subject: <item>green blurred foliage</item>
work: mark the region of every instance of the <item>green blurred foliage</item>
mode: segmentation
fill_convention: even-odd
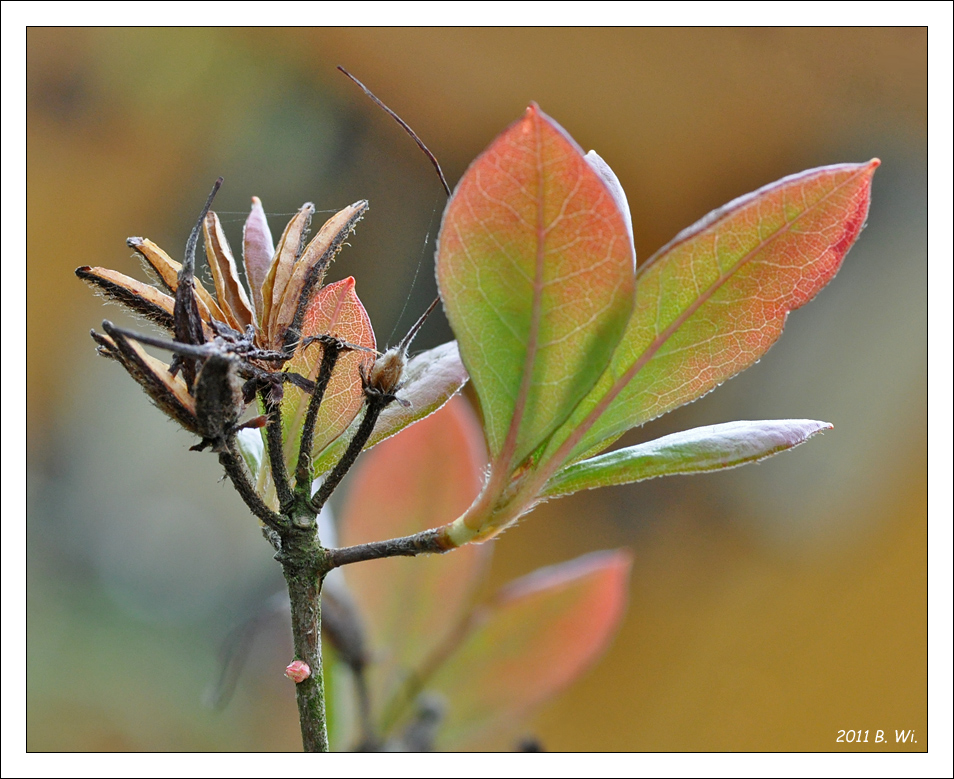
[[[333,69],[343,63],[402,115],[440,157],[450,182],[532,99],[614,168],[628,194],[640,259],[712,208],[787,174],[822,164],[881,158],[868,225],[837,278],[814,302],[792,316],[783,338],[758,365],[705,398],[621,439],[625,446],[679,429],[738,418],[809,417],[834,422],[835,430],[790,454],[729,474],[665,480],[587,493],[543,506],[500,540],[491,585],[593,549],[627,545],[636,551],[631,606],[623,629],[604,661],[538,718],[534,732],[556,749],[834,749],[839,728],[916,729],[916,750],[926,749],[926,31],[918,29],[575,30],[341,29],[32,29],[28,30],[27,348],[28,402],[28,748],[35,750],[295,749],[299,743],[293,691],[281,672],[291,655],[287,627],[277,618],[255,639],[231,703],[221,712],[202,703],[218,674],[216,655],[225,636],[281,587],[280,573],[243,504],[221,483],[215,458],[186,451],[192,441],[165,421],[121,370],[97,358],[86,332],[105,316],[129,324],[114,306],[106,310],[71,273],[78,264],[104,265],[143,278],[123,239],[144,234],[177,257],[214,177],[227,179],[216,205],[234,246],[252,194],[279,220],[309,199],[328,210],[368,197],[372,208],[329,278],[353,275],[381,342],[393,341],[433,296],[433,242],[445,200],[436,177],[413,144]],[[425,349],[450,337],[446,323],[436,318],[416,344]]]

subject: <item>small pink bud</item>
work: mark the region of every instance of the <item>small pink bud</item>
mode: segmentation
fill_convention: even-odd
[[[297,684],[299,684],[311,676],[311,670],[308,664],[300,660],[295,660],[287,666],[285,670],[285,676],[292,680]]]

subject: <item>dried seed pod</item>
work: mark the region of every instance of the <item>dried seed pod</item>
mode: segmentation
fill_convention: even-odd
[[[364,378],[365,391],[383,396],[392,397],[400,387],[407,361],[407,351],[411,343],[429,315],[440,301],[437,297],[428,308],[411,328],[399,344],[386,350],[375,362]]]
[[[191,449],[200,451],[208,447],[217,452],[227,451],[228,440],[235,432],[238,426],[238,421],[245,407],[242,391],[242,383],[237,374],[237,359],[226,354],[212,353],[204,362],[196,379],[195,394],[196,416],[202,441]]]

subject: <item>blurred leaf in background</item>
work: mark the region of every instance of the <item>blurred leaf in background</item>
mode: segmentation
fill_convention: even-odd
[[[470,544],[450,554],[371,561],[342,570],[370,639],[367,670],[373,734],[392,747],[450,750],[489,747],[514,750],[528,714],[578,678],[606,649],[624,614],[632,556],[625,550],[598,551],[527,574],[490,595],[479,596],[495,544]],[[339,526],[343,546],[412,534],[438,525],[464,511],[480,490],[486,459],[480,426],[465,400],[455,397],[444,408],[366,454],[353,475]],[[420,708],[433,719],[426,741],[412,735],[421,729]],[[339,738],[338,749],[353,746],[359,738],[352,732]],[[350,681],[340,683],[340,688],[354,689]]]

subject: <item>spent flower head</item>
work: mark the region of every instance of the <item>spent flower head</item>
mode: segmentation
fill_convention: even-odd
[[[243,228],[242,275],[219,218],[207,205],[187,243],[185,259],[181,264],[149,239],[137,237],[127,239],[157,283],[150,285],[108,268],[81,266],[75,273],[105,296],[155,324],[174,340],[170,341],[133,333],[104,321],[104,333],[92,332],[100,353],[121,363],[160,409],[202,440],[193,448],[242,454],[255,490],[273,510],[281,507],[273,470],[284,468],[308,483],[331,469],[347,448],[350,430],[365,403],[365,382],[375,363],[375,338],[368,314],[355,292],[355,280],[350,277],[324,286],[326,271],[369,206],[363,199],[342,209],[327,220],[310,241],[306,237],[316,206],[306,202],[289,222],[275,245],[260,199],[253,197],[251,210]],[[405,385],[416,402],[382,415],[370,446],[438,407],[467,380],[452,343],[426,353],[407,373]],[[195,249],[201,231],[214,290],[208,290],[195,273]],[[175,355],[168,364],[147,353],[142,344],[171,350]],[[425,390],[423,379],[432,385],[436,373],[444,378]],[[257,409],[245,411],[257,399]]]

